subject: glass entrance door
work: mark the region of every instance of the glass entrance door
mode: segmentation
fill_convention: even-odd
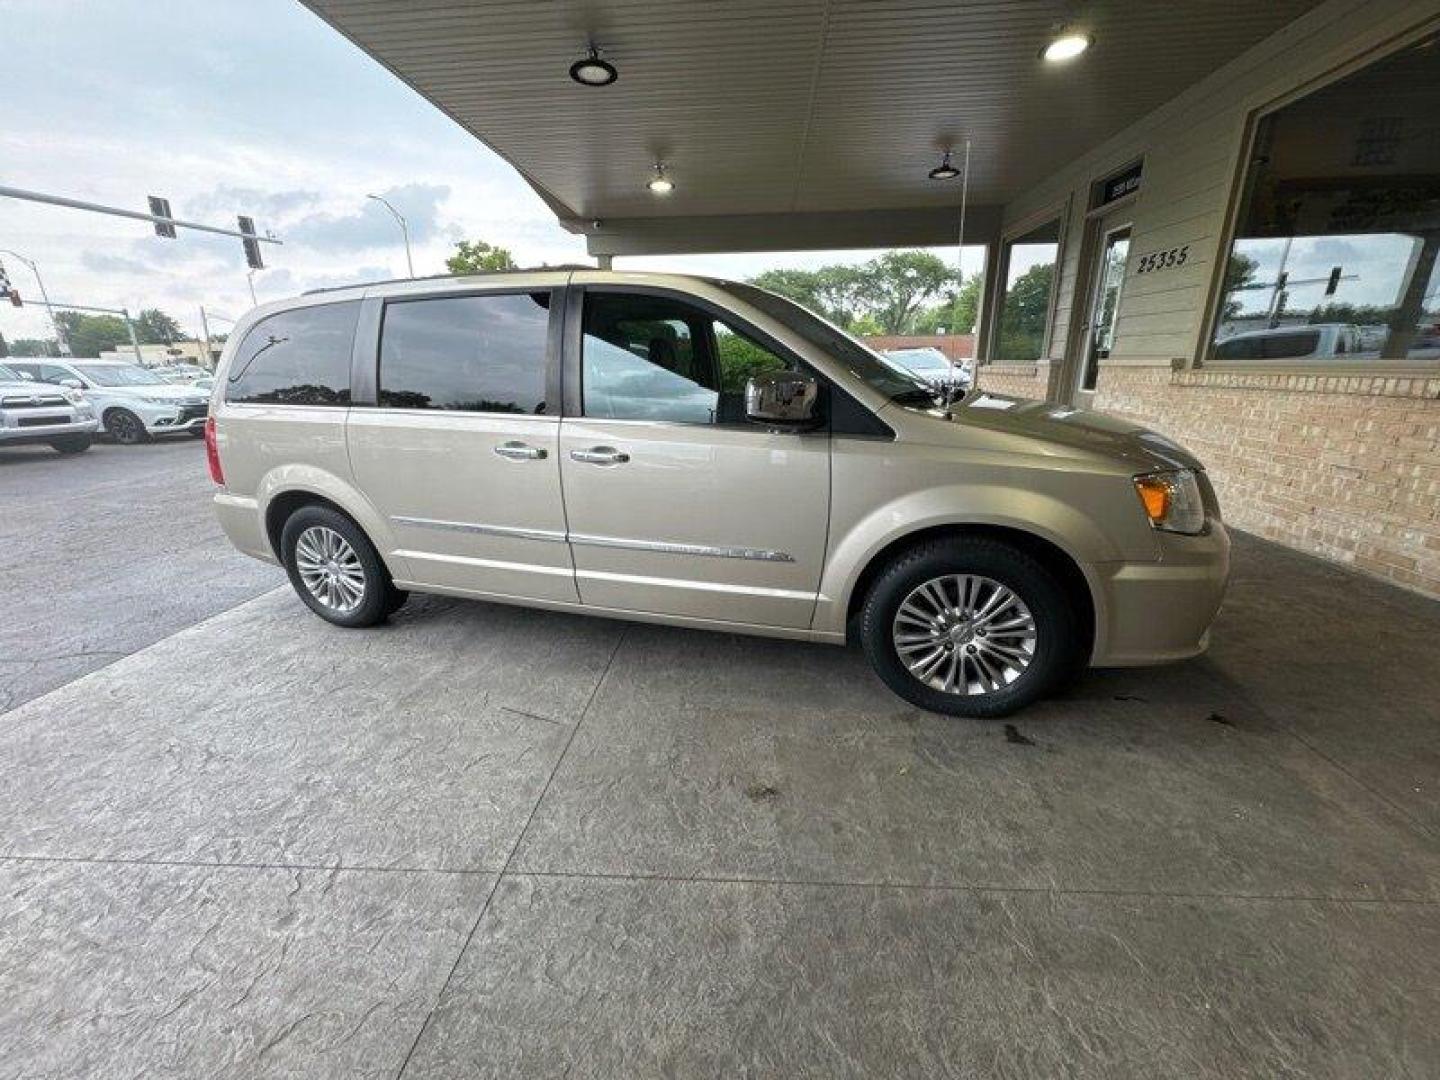
[[[1113,344],[1119,303],[1126,269],[1131,232],[1129,224],[1105,232],[1093,278],[1095,284],[1088,326],[1088,337],[1077,390],[1087,396],[1096,389],[1099,364],[1109,356]]]

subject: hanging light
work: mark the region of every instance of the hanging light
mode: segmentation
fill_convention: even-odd
[[[941,164],[928,172],[928,177],[933,180],[942,181],[954,179],[960,175],[960,170],[954,167],[951,162],[951,152],[948,148],[944,151]]]
[[[604,86],[614,83],[618,78],[618,71],[612,64],[600,58],[597,47],[592,43],[589,48],[588,55],[572,64],[569,69],[569,76],[577,83],[587,86]]]
[[[674,189],[674,183],[668,176],[662,163],[656,162],[654,166],[654,174],[647,184],[648,189],[654,194],[663,196],[671,193]]]
[[[1042,50],[1040,54],[1045,61],[1057,63],[1073,59],[1081,55],[1093,44],[1093,38],[1087,34],[1076,30],[1066,29],[1056,35]]]

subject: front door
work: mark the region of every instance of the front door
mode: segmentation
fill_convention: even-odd
[[[767,626],[802,628],[811,625],[825,550],[830,486],[829,437],[823,430],[806,434],[769,431],[744,420],[743,389],[749,374],[798,364],[706,308],[677,294],[590,288],[583,294],[582,332],[569,334],[568,349],[579,349],[579,415],[562,420],[560,465],[578,590],[585,605]]]
[[[1077,375],[1074,398],[1077,403],[1088,405],[1093,399],[1101,362],[1108,358],[1113,345],[1119,304],[1126,270],[1131,231],[1129,224],[1102,231],[1097,251],[1097,262],[1092,271],[1093,286],[1083,354]]]
[[[417,583],[502,596],[573,602],[577,600],[560,491],[558,403],[547,398],[552,332],[552,300],[562,293],[540,289],[387,301],[382,318],[376,406],[352,408],[347,425],[347,442],[357,483],[386,518],[396,545],[393,553]]]

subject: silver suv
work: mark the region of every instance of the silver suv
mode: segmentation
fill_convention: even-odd
[[[99,422],[90,404],[81,393],[73,389],[37,383],[5,364],[0,363],[0,448],[30,444],[46,444],[62,454],[79,453],[89,449]]]
[[[979,393],[958,403],[799,306],[753,286],[671,275],[552,270],[380,284],[316,294],[255,309],[228,340],[217,376],[206,440],[220,521],[239,550],[284,565],[299,596],[318,615],[343,627],[376,624],[416,590],[654,622],[840,644],[858,638],[880,678],[911,703],[949,714],[1001,716],[1052,690],[1085,665],[1150,664],[1200,653],[1227,579],[1228,540],[1201,463],[1163,437],[1101,414]]]

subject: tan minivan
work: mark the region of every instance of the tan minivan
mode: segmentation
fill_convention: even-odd
[[[718,630],[836,643],[858,639],[879,676],[902,697],[927,709],[961,715],[1000,716],[1038,698],[1086,665],[1148,665],[1202,652],[1227,579],[1228,540],[1201,464],[1166,438],[1104,415],[973,391],[957,401],[794,303],[750,285],[671,275],[552,269],[389,283],[319,293],[254,309],[234,330],[218,370],[206,439],[221,524],[240,551],[284,565],[300,598],[320,616],[343,627],[376,624],[418,591]]]

